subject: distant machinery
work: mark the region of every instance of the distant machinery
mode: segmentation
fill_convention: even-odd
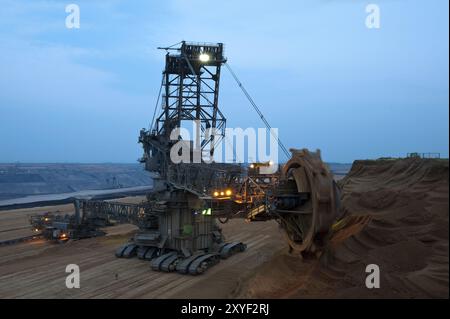
[[[160,271],[175,271],[185,274],[200,274],[223,258],[245,250],[246,244],[239,242],[226,243],[216,220],[224,224],[230,218],[245,218],[250,221],[261,221],[275,219],[285,231],[291,250],[303,253],[316,252],[324,246],[331,224],[338,216],[339,196],[332,176],[320,157],[320,152],[312,153],[306,150],[291,150],[292,157],[281,170],[266,175],[263,168],[275,165],[271,162],[240,165],[211,162],[217,145],[224,136],[226,120],[218,106],[219,88],[221,68],[226,62],[223,51],[223,44],[182,43],[177,47],[161,48],[167,50],[166,60],[161,88],[162,96],[162,111],[157,115],[157,107],[149,130],[141,130],[139,140],[143,147],[144,155],[140,161],[145,164],[145,169],[154,174],[154,190],[147,195],[147,202],[140,204],[126,204],[102,201],[77,200],[75,218],[66,220],[68,232],[61,231],[69,238],[82,238],[81,227],[95,235],[99,224],[111,221],[132,223],[140,227],[133,240],[116,250],[116,256],[123,258],[137,257],[144,260],[151,260],[152,269]],[[195,121],[198,125],[195,139],[184,141],[179,131],[185,121]],[[271,127],[229,66],[226,64],[235,79],[266,126]],[[43,225],[36,228],[53,230],[57,238],[60,234],[56,219],[48,226],[45,222],[37,218],[33,225]],[[189,159],[177,164],[171,160],[174,150],[177,156]],[[190,146],[187,154],[184,148],[176,149],[178,142]],[[284,153],[289,155],[286,149],[276,137]]]
[[[427,159],[425,158],[433,159],[437,159],[441,158],[441,154],[437,152],[430,152],[424,153],[414,152],[412,153],[407,153],[407,158],[422,158]]]
[[[102,213],[97,215],[94,213],[86,214],[82,214],[79,208],[80,201],[76,200],[74,204],[75,208],[75,214],[71,215],[61,215],[49,212],[42,214],[31,215],[29,219],[33,231],[39,236],[49,240],[60,242],[64,242],[70,239],[80,239],[101,236],[105,234],[100,228],[112,225],[109,214]]]

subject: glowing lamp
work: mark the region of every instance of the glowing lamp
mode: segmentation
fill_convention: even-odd
[[[202,53],[201,55],[200,53],[199,60],[204,63],[209,62],[210,58],[211,57],[207,54],[206,53]]]

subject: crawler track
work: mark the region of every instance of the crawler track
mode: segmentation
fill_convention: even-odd
[[[136,256],[140,259],[146,260],[150,260],[151,267],[154,271],[171,272],[177,272],[181,274],[187,274],[196,275],[203,274],[206,270],[219,263],[220,259],[226,259],[237,253],[245,251],[248,246],[237,240],[236,242],[222,244],[216,252],[211,252],[197,253],[191,256],[181,256],[177,251],[167,251],[154,247],[139,247],[133,243],[129,243],[121,247],[116,250],[115,256],[119,258],[131,258]]]

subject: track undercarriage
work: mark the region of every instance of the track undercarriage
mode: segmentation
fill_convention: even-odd
[[[204,273],[209,268],[215,265],[222,259],[226,259],[239,252],[245,251],[246,245],[240,242],[234,242],[230,243],[223,243],[219,245],[212,251],[199,251],[189,256],[184,255],[178,251],[174,250],[164,249],[152,246],[139,246],[134,243],[129,243],[116,250],[116,257],[121,258],[131,258],[136,256],[142,260],[146,260],[151,262],[151,267],[154,271],[173,272],[175,271],[181,274],[187,274],[196,275]]]
[[[194,275],[201,274],[220,261],[246,249],[246,244],[239,242],[225,243],[221,230],[216,223],[216,216],[212,214],[207,214],[204,200],[200,199],[195,195],[183,190],[174,190],[152,194],[149,205],[139,213],[127,216],[133,223],[138,224],[140,228],[131,241],[116,250],[116,258],[129,258],[136,257],[142,260],[150,261],[151,268],[156,271],[175,272]],[[83,207],[88,210],[90,205],[89,200]]]

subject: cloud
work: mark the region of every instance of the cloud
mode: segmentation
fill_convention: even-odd
[[[24,105],[29,108],[35,107],[52,109],[73,108],[100,112],[105,110],[120,111],[128,104],[143,103],[142,97],[120,89],[123,79],[108,65],[109,61],[124,56],[125,48],[117,47],[116,51],[102,48],[100,39],[95,43],[97,28],[102,32],[112,26],[110,21],[106,26],[89,18],[89,13],[98,12],[118,20],[127,16],[115,7],[122,1],[113,1],[106,3],[102,1],[78,1],[86,18],[80,30],[67,30],[64,24],[66,14],[64,9],[65,5],[59,1],[25,1],[19,2],[7,0],[0,14],[0,55],[0,87],[0,99],[3,108]],[[80,32],[84,32],[80,41]],[[91,46],[89,41],[94,42]]]
[[[54,108],[68,107],[73,108],[93,107],[95,105],[102,107],[98,102],[107,97],[113,101],[117,101],[120,94],[108,88],[118,79],[114,74],[74,62],[79,58],[90,54],[86,49],[58,46],[35,46],[22,41],[9,41],[3,41],[0,47],[2,54],[0,61],[0,68],[2,72],[0,79],[0,85],[2,89],[0,93],[1,98],[7,100],[13,105],[26,105],[31,108],[39,102],[39,107],[43,107]]]
[[[150,120],[164,62],[164,52],[156,50],[157,46],[171,45],[181,40],[217,42],[224,42],[227,56],[231,64],[273,125],[281,128],[289,146],[306,146],[326,148],[334,153],[335,160],[356,158],[356,149],[362,154],[382,154],[384,150],[416,146],[417,150],[429,151],[430,142],[411,124],[420,118],[431,136],[441,136],[449,127],[443,115],[448,114],[448,31],[441,31],[441,24],[448,25],[448,11],[441,11],[436,2],[424,3],[415,0],[407,9],[399,2],[383,1],[382,28],[374,33],[365,28],[364,1],[218,1],[206,0],[130,1],[76,0],[81,9],[81,29],[69,31],[64,25],[66,15],[63,1],[21,0],[4,0],[0,12],[0,119],[1,149],[5,150],[6,134],[15,134],[7,153],[10,158],[24,159],[29,153],[19,150],[15,144],[26,145],[32,134],[36,155],[41,148],[46,150],[40,158],[97,159],[101,160],[136,159],[136,131]],[[248,104],[225,71],[221,83],[220,106],[234,126],[260,125],[249,107],[249,116],[242,117],[242,108]],[[435,138],[435,150],[448,149],[448,138]],[[399,144],[393,137],[397,129],[409,140]],[[65,155],[66,140],[79,148]],[[310,134],[318,129],[318,122],[325,123],[320,134]]]

